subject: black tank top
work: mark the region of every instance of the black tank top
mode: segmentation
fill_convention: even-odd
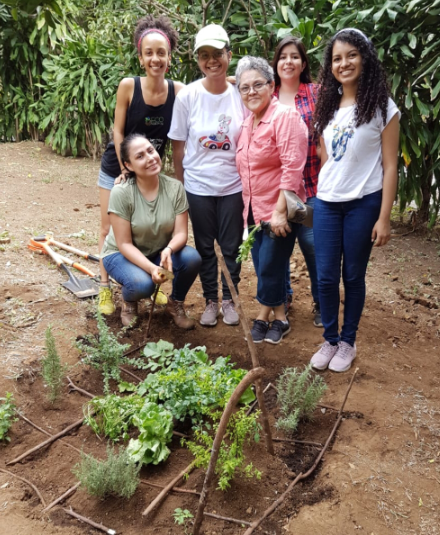
[[[142,94],[141,81],[140,77],[134,77],[134,91],[132,100],[127,110],[124,134],[125,137],[132,133],[138,133],[147,137],[162,158],[165,151],[167,140],[167,135],[170,129],[173,108],[175,97],[174,82],[167,79],[168,87],[168,95],[165,103],[158,106],[151,106],[146,104]],[[112,141],[107,147],[101,161],[101,168],[103,172],[110,176],[115,178],[119,175],[121,171],[114,144]]]

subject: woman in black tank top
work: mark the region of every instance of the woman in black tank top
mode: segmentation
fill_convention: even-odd
[[[137,50],[141,67],[145,70],[146,76],[125,78],[120,82],[117,93],[113,137],[113,142],[109,144],[102,158],[98,183],[101,214],[101,228],[99,240],[100,252],[110,228],[110,220],[107,212],[111,188],[115,180],[120,181],[125,173],[121,164],[119,148],[123,139],[130,134],[137,133],[144,135],[156,149],[162,159],[165,150],[170,125],[175,96],[184,84],[165,79],[165,75],[169,68],[171,60],[171,52],[176,48],[178,35],[168,18],[164,16],[154,17],[149,15],[139,20],[134,33],[134,43]],[[98,309],[102,314],[112,314],[115,310],[107,274],[101,262],[100,267],[101,282]],[[162,294],[161,298],[166,304],[166,297]]]

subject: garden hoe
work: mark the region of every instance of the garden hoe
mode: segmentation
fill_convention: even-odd
[[[70,291],[77,297],[81,299],[94,296],[99,294],[99,288],[96,282],[91,279],[79,279],[73,275],[73,274],[67,266],[69,265],[92,277],[96,275],[84,266],[58,254],[44,241],[36,241],[31,238],[28,248],[34,251],[42,252],[48,255],[52,258],[59,268],[63,269],[69,275],[69,280],[60,284]]]

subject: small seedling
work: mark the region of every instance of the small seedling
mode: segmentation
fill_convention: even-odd
[[[7,434],[11,426],[18,418],[15,416],[16,412],[16,408],[13,397],[12,393],[7,392],[5,398],[0,398],[0,441],[4,441],[9,442],[10,438]]]
[[[312,378],[312,368],[310,364],[301,372],[296,368],[286,368],[277,383],[278,393],[278,401],[281,416],[276,424],[277,428],[289,433],[293,433],[297,428],[298,424],[301,419],[311,419],[314,411],[320,399],[326,391],[327,387],[322,377],[317,375]]]
[[[46,330],[45,338],[46,354],[42,360],[42,375],[46,386],[48,390],[47,395],[50,402],[53,403],[58,399],[61,393],[63,380],[65,373],[65,366],[62,365],[56,346],[51,326],[49,325]]]
[[[193,518],[193,514],[187,509],[182,510],[181,508],[176,508],[173,513],[174,522],[179,525],[184,526],[184,531],[185,535],[189,534],[188,533],[189,526],[190,520],[191,519]]]
[[[84,453],[81,454],[81,461],[75,465],[72,471],[81,483],[81,487],[85,489],[90,495],[102,498],[112,495],[123,497],[128,499],[134,494],[140,482],[139,476],[140,466],[133,462],[126,450],[121,447],[118,454],[111,446],[107,446],[107,459],[103,461],[97,459]]]

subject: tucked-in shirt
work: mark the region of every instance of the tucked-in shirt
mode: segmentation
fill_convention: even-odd
[[[315,104],[318,97],[319,85],[311,83],[301,83],[295,98],[295,105],[306,125],[308,129],[308,148],[307,159],[303,174],[305,187],[307,198],[316,197],[318,179],[321,163],[317,153],[317,136],[314,131],[313,116],[315,109]],[[278,97],[279,93],[279,86],[275,89],[274,96]]]
[[[180,181],[160,174],[158,194],[153,201],[147,201],[140,192],[134,179],[130,179],[124,183],[116,185],[111,191],[109,202],[108,213],[112,213],[131,223],[132,243],[147,257],[153,256],[167,246],[173,234],[176,216],[186,211],[188,207],[185,191]],[[105,241],[101,255],[103,257],[119,252],[112,227]]]
[[[307,142],[308,136],[307,127],[296,109],[279,103],[278,99],[273,98],[266,112],[255,130],[253,130],[254,114],[250,115],[244,122],[237,149],[237,166],[242,182],[244,207],[243,216],[246,227],[250,203],[256,225],[262,220],[269,221],[276,206],[280,190],[287,190],[294,191],[303,201],[307,200],[304,186],[303,171],[307,156]]]
[[[176,97],[170,130],[168,134],[169,139],[186,141],[186,149],[183,161],[185,190],[193,194],[203,196],[225,196],[240,192],[242,188],[235,161],[236,150],[242,122],[247,115],[246,109],[243,104],[237,88],[229,83],[225,92],[219,95],[208,92],[203,85],[202,80],[198,80],[183,88]]]
[[[379,108],[371,121],[358,127],[355,126],[355,105],[338,109],[333,118],[324,130],[323,135],[328,158],[321,170],[319,176],[317,197],[322,200],[330,202],[343,202],[361,198],[382,189],[383,179],[382,150],[382,133],[385,127],[397,113],[400,119],[400,113],[395,103],[389,97],[386,122],[384,126],[382,115]]]

